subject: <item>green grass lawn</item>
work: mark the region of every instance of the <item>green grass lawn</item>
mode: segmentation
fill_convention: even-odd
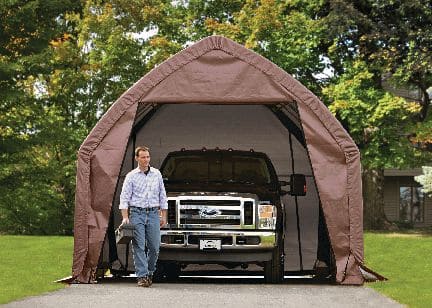
[[[47,236],[12,236],[0,235],[0,305],[24,297],[64,288],[64,284],[52,282],[63,277],[71,275],[71,270],[73,250],[73,237]]]
[[[400,303],[408,305],[410,307],[431,307],[432,303],[432,234],[429,232],[418,232],[416,233],[411,231],[402,233],[365,233],[365,258],[367,266],[389,279],[385,282],[367,283],[366,286],[370,287],[385,295],[394,299]]]

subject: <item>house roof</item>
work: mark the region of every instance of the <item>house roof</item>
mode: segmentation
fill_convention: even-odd
[[[410,169],[385,169],[384,172],[384,176],[417,176],[423,174],[422,169],[423,168],[414,168]]]

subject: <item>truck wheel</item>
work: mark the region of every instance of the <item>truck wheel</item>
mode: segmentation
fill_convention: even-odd
[[[264,262],[264,278],[266,283],[276,284],[281,282],[282,280],[282,273],[283,273],[280,255],[279,254],[279,250],[277,247],[273,252],[272,256],[272,260]]]

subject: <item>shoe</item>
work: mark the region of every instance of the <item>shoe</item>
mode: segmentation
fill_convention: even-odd
[[[139,279],[138,277],[138,281],[137,283],[139,287],[150,287],[151,285],[151,283],[148,277],[140,277]]]

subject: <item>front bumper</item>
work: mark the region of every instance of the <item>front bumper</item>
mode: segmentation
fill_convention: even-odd
[[[277,242],[276,233],[273,231],[243,231],[237,230],[233,231],[223,230],[161,230],[161,247],[159,256],[159,260],[190,263],[202,263],[239,262],[246,263],[266,261],[271,260],[272,256],[272,252]],[[200,239],[216,239],[221,240],[221,245],[220,250],[214,251],[206,251],[200,250],[199,243]]]
[[[237,230],[233,231],[223,230],[161,230],[161,249],[190,249],[194,250],[199,249],[199,239],[221,239],[221,250],[264,250],[273,249],[276,245],[276,233],[273,231],[245,231]]]

